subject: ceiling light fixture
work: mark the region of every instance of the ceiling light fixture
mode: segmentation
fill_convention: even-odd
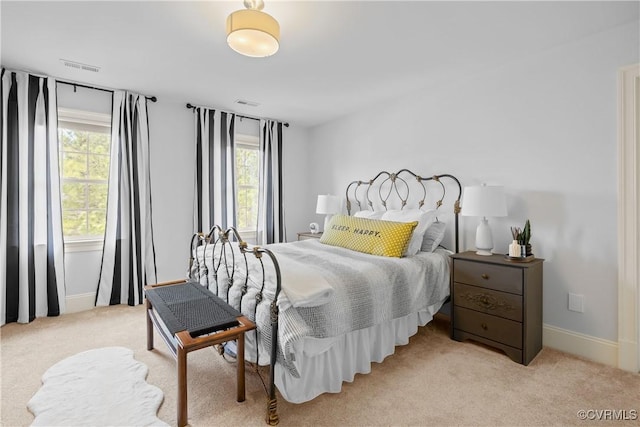
[[[226,24],[227,30],[227,42],[230,47],[237,52],[243,55],[251,57],[266,57],[275,54],[279,48],[280,27],[278,22],[271,16],[266,13],[261,11],[264,7],[264,0],[244,0],[244,5],[246,9],[233,12],[227,18]]]

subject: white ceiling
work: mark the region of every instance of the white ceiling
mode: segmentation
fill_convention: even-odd
[[[392,1],[380,2],[342,1],[287,1],[265,0],[265,11],[275,17],[281,24],[281,46],[276,56],[260,59],[243,57],[226,46],[225,21],[228,14],[243,7],[242,1],[172,2],[127,1],[15,2],[2,0],[0,4],[1,24],[1,60],[4,67],[29,71],[105,87],[127,89],[164,99],[221,108],[254,116],[274,118],[302,126],[314,126],[355,111],[367,105],[427,87],[448,84],[543,51],[640,18],[639,2],[472,2]],[[101,67],[99,73],[77,70],[61,65],[60,58]],[[261,103],[257,108],[234,104],[237,98]]]

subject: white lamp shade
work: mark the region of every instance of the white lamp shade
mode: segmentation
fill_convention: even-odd
[[[473,186],[465,187],[463,193],[461,215],[466,216],[489,217],[503,217],[507,215],[506,201],[503,186],[489,186],[483,185],[481,186]]]
[[[274,54],[279,50],[280,27],[278,22],[271,16],[259,10],[251,9],[246,9],[234,12],[228,16],[226,24],[227,34],[227,42],[230,47],[237,52],[246,56],[253,57],[266,57]]]
[[[340,201],[337,196],[329,195],[318,195],[316,209],[316,214],[334,214],[340,212]]]

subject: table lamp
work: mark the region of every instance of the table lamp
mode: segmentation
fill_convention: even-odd
[[[488,224],[487,217],[503,217],[507,215],[506,203],[503,186],[488,186],[484,184],[480,186],[475,186],[465,187],[463,193],[461,215],[482,217],[476,231],[476,254],[481,255],[488,256],[492,255],[493,242],[491,230]]]
[[[340,201],[337,196],[329,195],[318,195],[316,209],[316,213],[325,215],[323,231],[327,229],[330,220],[333,215],[339,212],[340,208]]]

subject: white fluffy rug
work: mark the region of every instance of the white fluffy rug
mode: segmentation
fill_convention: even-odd
[[[26,407],[35,415],[33,426],[168,426],[155,416],[163,400],[163,392],[158,388],[145,382],[148,371],[147,365],[133,359],[133,351],[123,347],[107,347],[82,352],[58,362],[44,373],[42,378],[43,386],[32,398]]]

